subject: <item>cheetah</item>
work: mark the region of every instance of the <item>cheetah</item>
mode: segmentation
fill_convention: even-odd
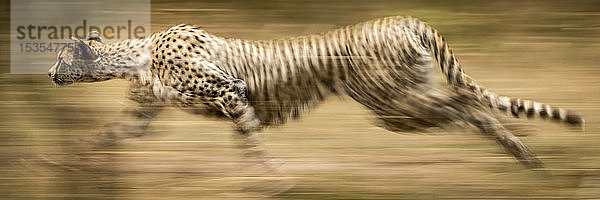
[[[476,128],[484,135],[497,141],[509,153],[527,167],[534,168],[542,167],[542,163],[531,150],[501,124],[492,113],[501,112],[517,117],[522,116],[543,118],[583,127],[584,119],[573,112],[533,101],[496,95],[479,84],[465,73],[443,37],[433,28],[420,20],[408,17],[387,17],[341,28],[324,33],[279,40],[255,41],[225,38],[209,34],[198,26],[182,24],[140,39],[127,40],[115,43],[104,43],[97,33],[91,33],[86,40],[74,39],[73,46],[68,46],[58,53],[56,64],[49,71],[49,75],[55,84],[62,85],[78,82],[94,82],[112,79],[128,79],[131,83],[129,96],[139,105],[130,111],[135,119],[103,133],[114,141],[124,138],[141,136],[151,121],[165,106],[173,105],[195,113],[221,116],[232,121],[238,134],[248,136],[264,127],[281,124],[311,109],[329,95],[347,95],[372,111],[388,130],[399,132],[406,131],[423,131],[431,127],[442,127],[458,125]],[[432,77],[436,67],[440,68],[446,84],[436,83]]]

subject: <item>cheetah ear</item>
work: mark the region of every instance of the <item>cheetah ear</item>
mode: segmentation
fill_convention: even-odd
[[[77,47],[79,54],[78,54],[81,59],[90,60],[94,60],[96,56],[94,56],[93,52],[89,45],[84,42],[84,41],[77,39],[76,39],[75,43]]]
[[[88,40],[92,40],[96,41],[100,43],[102,43],[100,35],[97,31],[93,31],[89,33],[87,39]]]

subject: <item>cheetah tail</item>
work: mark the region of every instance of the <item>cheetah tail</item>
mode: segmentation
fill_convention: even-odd
[[[422,45],[431,50],[440,66],[442,72],[446,78],[448,83],[454,87],[462,88],[472,91],[482,103],[488,105],[492,108],[511,114],[516,118],[522,113],[529,118],[536,117],[546,119],[553,119],[558,122],[562,122],[576,126],[584,127],[584,119],[580,116],[570,111],[560,108],[556,108],[549,105],[529,100],[522,100],[518,98],[514,98],[497,95],[489,91],[484,87],[479,84],[465,73],[449,47],[442,36],[438,34],[436,30],[423,22],[419,21],[415,19],[412,26],[415,27],[421,38]]]

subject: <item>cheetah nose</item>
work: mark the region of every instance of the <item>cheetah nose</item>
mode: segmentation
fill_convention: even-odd
[[[49,71],[48,73],[48,77],[52,78],[56,76],[56,73],[53,71]]]
[[[57,67],[58,67],[59,63],[57,63],[53,65],[48,71],[48,76],[51,77],[55,76]]]

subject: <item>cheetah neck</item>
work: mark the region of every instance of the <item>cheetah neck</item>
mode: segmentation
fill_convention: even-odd
[[[100,67],[102,73],[109,79],[124,79],[138,81],[144,84],[150,84],[150,70],[152,51],[155,41],[155,35],[151,35],[150,37],[139,39],[126,40],[114,43],[103,44],[99,43],[92,49],[100,55],[98,59],[94,61],[96,65]]]

